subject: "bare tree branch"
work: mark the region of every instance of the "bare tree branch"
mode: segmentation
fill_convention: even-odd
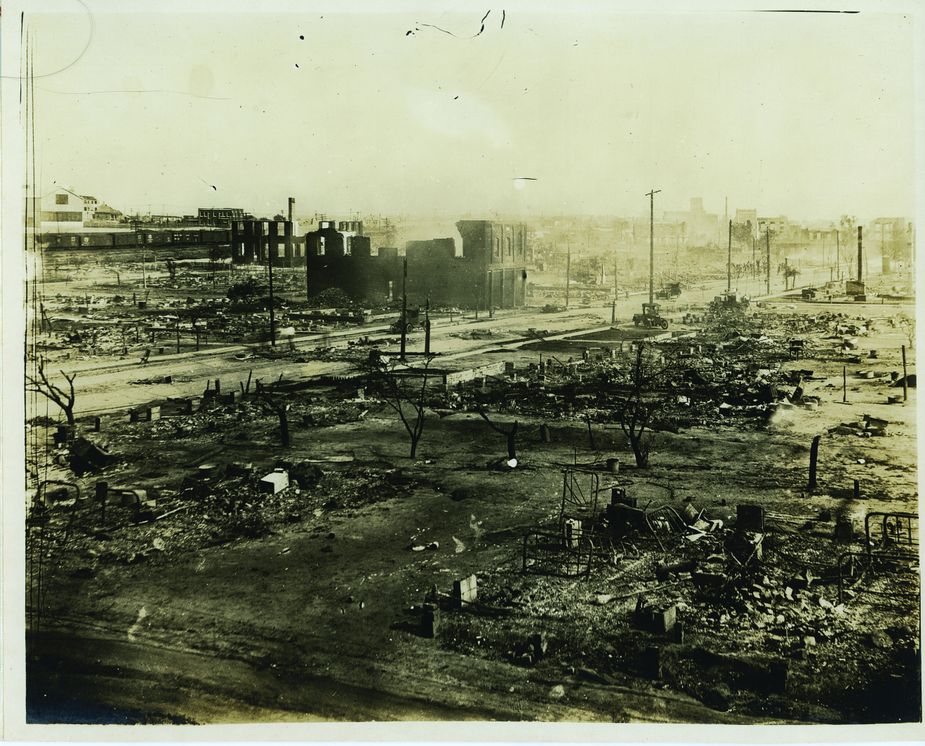
[[[27,390],[43,395],[55,404],[64,412],[68,425],[74,426],[75,422],[74,409],[76,398],[74,383],[77,373],[68,375],[63,371],[59,371],[67,382],[69,391],[65,392],[63,388],[51,382],[46,372],[44,358],[38,358],[36,369],[37,377],[26,374]]]

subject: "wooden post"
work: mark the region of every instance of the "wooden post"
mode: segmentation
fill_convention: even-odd
[[[903,375],[903,400],[906,401],[908,393],[907,371],[906,352],[906,346],[902,344],[902,353]]]
[[[847,403],[847,387],[846,383],[847,379],[846,374],[846,366],[843,366],[843,403]]]
[[[808,492],[812,493],[816,490],[817,484],[817,468],[818,450],[821,436],[817,435],[812,440],[810,455]]]

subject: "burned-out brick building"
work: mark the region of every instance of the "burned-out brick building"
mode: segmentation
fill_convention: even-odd
[[[383,247],[373,254],[368,237],[361,235],[362,224],[322,220],[317,230],[306,234],[308,295],[314,295],[326,289],[335,287],[358,299],[380,302],[399,297],[402,291],[403,262],[407,261],[406,287],[410,304],[419,305],[429,300],[432,304],[482,309],[524,306],[526,285],[527,229],[523,224],[505,224],[482,220],[463,220],[456,224],[462,238],[461,252],[453,237],[408,241],[405,247],[405,258],[401,257],[396,248]]]
[[[242,208],[198,208],[198,212],[197,219],[200,224],[207,225],[226,225],[230,222],[244,220],[247,216]]]
[[[302,266],[305,262],[305,238],[298,235],[298,223],[288,220],[247,219],[232,221],[231,226],[231,250],[232,260],[235,264],[266,263],[271,253],[274,266],[287,267]]]
[[[462,254],[467,265],[465,282],[473,284],[478,308],[509,308],[523,306],[525,302],[528,252],[526,225],[501,223],[483,220],[461,220],[455,224],[462,238]],[[468,294],[466,286],[458,289],[464,297]]]
[[[306,253],[306,284],[308,296],[313,296],[327,289],[336,288],[357,299],[384,300],[388,297],[389,281],[395,280],[397,253],[373,256],[369,237],[362,235],[362,221],[345,221],[321,220],[316,230],[308,232],[305,237]]]

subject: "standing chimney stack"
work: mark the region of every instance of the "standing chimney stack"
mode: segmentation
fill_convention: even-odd
[[[293,219],[293,206],[295,201],[293,197],[288,197],[288,221],[291,223]]]
[[[857,226],[857,244],[858,248],[857,253],[857,278],[858,282],[863,282],[863,277],[862,268],[863,264],[862,243],[862,226]]]

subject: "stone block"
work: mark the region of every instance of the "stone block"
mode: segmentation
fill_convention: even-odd
[[[275,494],[289,487],[289,478],[288,473],[283,469],[276,469],[260,479],[260,487],[262,491],[271,494]]]
[[[457,607],[464,607],[477,601],[477,579],[476,575],[471,575],[453,582],[453,598],[454,602]]]

